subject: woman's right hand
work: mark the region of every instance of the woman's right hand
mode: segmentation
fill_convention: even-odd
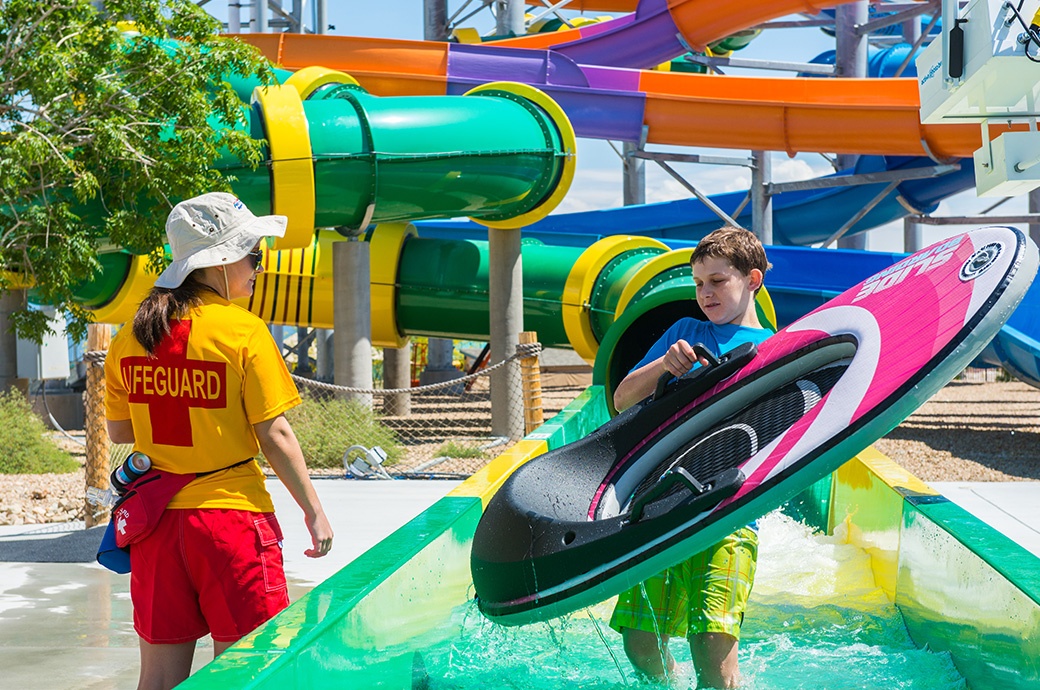
[[[329,522],[323,511],[321,511],[312,518],[306,520],[306,525],[312,539],[312,548],[305,550],[304,553],[307,557],[314,558],[319,558],[328,554],[332,547],[333,531]]]

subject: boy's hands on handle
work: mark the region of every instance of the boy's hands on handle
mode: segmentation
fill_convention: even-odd
[[[669,375],[676,378],[683,376],[698,362],[703,366],[708,366],[719,362],[710,351],[701,343],[697,343],[691,346],[687,341],[680,339],[669,348],[662,360],[662,365]]]
[[[700,343],[691,346],[686,340],[679,340],[668,349],[665,354],[626,376],[618,386],[614,393],[614,403],[617,410],[621,411],[650,396],[659,397],[660,391],[655,395],[655,390],[660,389],[660,379],[666,383],[689,372],[696,361],[706,366],[715,361],[714,355]]]
[[[714,367],[720,365],[720,360],[700,342],[691,346],[684,340],[679,339],[668,351],[661,360],[667,371],[658,378],[653,396],[655,400],[660,399],[666,392],[669,384],[675,378],[683,378],[693,367],[694,363],[698,362],[704,367]],[[678,363],[674,370],[668,363],[670,355],[672,364]],[[682,369],[682,373],[674,373],[677,369]],[[684,363],[689,360],[688,364]]]

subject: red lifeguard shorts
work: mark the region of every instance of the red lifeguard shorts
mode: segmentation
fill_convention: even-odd
[[[235,642],[287,607],[289,603],[281,549],[282,533],[274,514],[222,509],[166,509],[154,533],[131,547],[131,596],[134,612],[134,627],[140,637],[150,644],[175,644],[196,640],[210,633],[215,641]]]

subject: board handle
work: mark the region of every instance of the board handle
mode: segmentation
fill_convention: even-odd
[[[655,401],[660,399],[683,382],[704,378],[705,383],[709,380],[713,383],[730,375],[751,360],[757,353],[757,347],[752,343],[745,343],[722,355],[717,357],[701,343],[695,343],[692,347],[698,358],[702,358],[708,362],[707,366],[694,367],[673,382],[674,377],[669,373],[662,374],[657,381],[655,391],[649,401]]]
[[[651,489],[637,499],[633,504],[631,514],[631,522],[637,522],[642,519],[644,507],[658,498],[676,484],[681,483],[694,495],[699,495],[705,492],[706,488],[683,467],[675,467],[667,472]]]
[[[626,522],[630,524],[637,523],[643,519],[646,506],[657,500],[677,484],[682,484],[690,494],[678,505],[689,511],[702,511],[720,503],[736,493],[742,485],[745,479],[743,472],[737,468],[730,468],[709,479],[703,484],[694,477],[684,467],[676,466],[665,473],[651,489],[633,501],[630,516]]]

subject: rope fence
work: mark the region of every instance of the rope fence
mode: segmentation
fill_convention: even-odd
[[[518,344],[513,355],[470,374],[431,384],[401,388],[364,388],[345,386],[294,375],[293,379],[304,389],[304,404],[287,413],[311,467],[342,469],[349,465],[357,476],[378,475],[380,469],[368,463],[368,450],[379,447],[387,456],[378,463],[389,476],[441,475],[469,476],[517,439],[492,435],[491,382],[493,373],[505,367],[520,365],[537,368],[542,345],[536,341]],[[541,421],[541,392],[530,389],[539,382],[532,379],[518,389],[519,397],[509,403],[523,411],[526,431],[529,418]],[[382,402],[386,397],[408,395],[408,405],[387,406]],[[387,409],[405,409],[407,414],[387,413]],[[530,407],[535,401],[538,406],[537,412]]]
[[[362,388],[346,386],[293,374],[304,402],[286,413],[300,443],[311,474],[362,478],[387,477],[464,477],[472,474],[518,439],[492,435],[491,391],[493,374],[510,366],[522,384],[517,389],[519,397],[510,403],[523,412],[525,434],[541,423],[543,416],[538,357],[543,350],[534,333],[524,334],[513,355],[466,375],[427,385],[392,388]],[[101,348],[90,344],[83,356],[89,377],[85,398],[87,425],[87,486],[107,487],[108,475],[122,448],[110,445],[104,427],[104,365],[107,343]],[[407,397],[407,405],[383,405],[390,396]],[[556,409],[562,408],[573,395],[556,403]],[[87,505],[87,514],[98,513],[98,507]],[[98,521],[108,516],[97,515]]]

